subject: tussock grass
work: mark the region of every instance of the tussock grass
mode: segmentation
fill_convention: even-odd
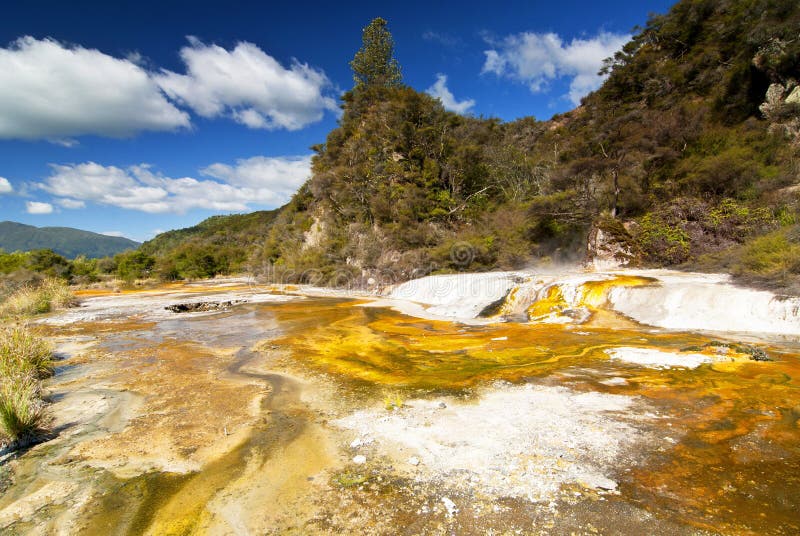
[[[53,374],[53,356],[51,347],[42,337],[23,323],[8,323],[0,328],[0,443],[12,449],[32,442],[44,434],[47,420],[46,405],[41,396],[41,380]],[[71,305],[75,299],[63,279],[47,278],[37,282],[31,282],[17,289],[0,302],[0,318],[23,318],[48,312]]]
[[[65,282],[55,278],[46,278],[40,282],[23,286],[6,298],[0,305],[0,316],[31,316],[48,312],[71,305],[74,301],[74,296]]]
[[[34,440],[45,433],[46,416],[45,405],[40,396],[40,386],[37,378],[21,376],[3,382],[0,388],[0,431],[8,443],[20,445]]]
[[[41,397],[41,379],[53,374],[53,357],[50,345],[24,324],[0,328],[0,438],[8,445],[22,445],[34,440],[44,433],[46,421],[45,404]]]
[[[53,374],[53,357],[52,350],[49,344],[28,327],[24,325],[17,325],[8,327],[0,328],[0,381],[22,375],[27,375],[37,379],[44,378]]]

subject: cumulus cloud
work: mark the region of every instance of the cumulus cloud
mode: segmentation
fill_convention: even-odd
[[[219,179],[237,187],[254,189],[258,190],[267,189],[272,192],[276,199],[286,200],[310,177],[311,156],[279,157],[265,157],[261,156],[238,160],[235,166],[217,163],[200,170],[202,175]]]
[[[456,100],[453,94],[447,87],[447,76],[441,73],[437,75],[437,81],[425,91],[430,95],[439,99],[446,110],[452,111],[461,114],[467,113],[475,104],[474,99],[468,99],[460,101]]]
[[[154,78],[161,88],[172,98],[190,107],[202,117],[215,117],[226,115],[251,128],[296,130],[321,119],[325,110],[337,111],[336,100],[324,93],[331,83],[324,73],[296,60],[287,68],[252,43],[241,42],[231,51],[216,45],[207,45],[194,38],[189,38],[189,45],[181,49],[180,55],[186,66],[186,75],[164,70]]]
[[[20,38],[5,48],[0,48],[0,139],[48,139],[69,145],[74,143],[72,137],[90,134],[114,137],[126,137],[144,130],[166,131],[190,126],[189,116],[168,101],[148,72],[129,60],[115,58],[99,51],[78,46],[69,47],[51,39],[39,40],[29,36]]]
[[[38,215],[43,214],[51,214],[53,211],[53,205],[49,203],[43,202],[30,201],[26,201],[26,209],[27,213],[32,214]]]
[[[177,106],[185,106],[204,117],[226,116],[250,128],[296,130],[321,119],[326,110],[339,113],[335,98],[330,95],[331,83],[323,72],[296,60],[286,67],[252,43],[241,42],[231,51],[190,38],[189,45],[181,49],[180,54],[186,68],[185,75],[166,70],[151,72],[140,54],[133,53],[124,58],[113,57],[98,50],[66,45],[50,38],[41,39],[25,36],[0,49],[0,139],[45,139],[70,147],[78,144],[74,138],[84,135],[127,137],[142,131],[169,131],[192,126],[189,114]]]
[[[205,180],[189,177],[171,178],[153,171],[149,165],[144,164],[122,168],[114,166],[104,166],[93,162],[65,165],[52,165],[52,174],[36,186],[56,197],[59,204],[77,209],[79,204],[89,202],[151,213],[182,213],[195,208],[222,211],[246,211],[253,205],[278,206],[285,203],[310,174],[311,156],[296,157],[256,157],[237,161],[235,166],[218,163],[203,169],[201,174],[212,179]]]
[[[0,177],[0,194],[12,193],[13,189],[13,188],[9,180],[3,177]]]
[[[527,32],[508,36],[498,43],[494,43],[494,48],[486,51],[482,73],[493,73],[499,76],[506,76],[528,84],[532,92],[540,92],[546,89],[551,81],[562,78],[570,78],[570,84],[567,96],[576,106],[583,97],[600,86],[605,78],[597,74],[602,65],[603,59],[612,56],[630,39],[631,35],[602,32],[593,38],[583,39],[576,38],[567,43],[556,33],[531,33]]]

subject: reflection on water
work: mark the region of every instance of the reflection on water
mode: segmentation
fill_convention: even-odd
[[[83,529],[101,533],[203,533],[239,502],[291,496],[297,509],[324,509],[319,502],[303,502],[296,497],[315,493],[313,475],[338,463],[321,447],[326,430],[302,400],[300,385],[270,370],[331,379],[340,392],[356,389],[375,400],[388,388],[423,397],[426,392],[464,392],[497,380],[550,382],[573,388],[639,397],[658,409],[661,417],[649,424],[664,441],[655,451],[642,453],[643,463],[621,478],[621,499],[673,522],[724,533],[798,533],[800,498],[800,364],[796,343],[762,345],[774,361],[758,362],[723,357],[694,369],[654,369],[609,359],[604,350],[616,347],[656,348],[676,352],[691,346],[718,355],[723,351],[705,335],[649,329],[602,308],[609,282],[586,287],[584,300],[593,316],[585,323],[502,323],[472,326],[442,321],[420,320],[383,308],[363,307],[361,301],[327,298],[244,305],[217,314],[176,316],[164,322],[87,322],[53,329],[53,335],[91,335],[99,339],[92,376],[77,380],[73,371],[65,385],[54,379],[54,393],[103,388],[141,394],[144,408],[122,431],[103,433],[100,425],[89,419],[100,435],[59,440],[18,466],[16,485],[0,499],[0,525],[6,508],[42,485],[43,476],[20,474],[59,466],[60,478],[87,482],[88,496]],[[555,291],[528,310],[537,319],[563,307],[564,298]],[[25,533],[44,522],[34,520],[6,523],[7,529]],[[281,528],[280,504],[266,518]],[[68,506],[53,506],[48,515],[67,517]],[[283,472],[280,491],[268,476]],[[86,462],[93,470],[75,470],[77,461]],[[632,279],[619,284],[648,284]]]

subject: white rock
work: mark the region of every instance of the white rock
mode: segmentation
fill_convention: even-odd
[[[800,335],[800,297],[780,297],[771,292],[737,287],[730,283],[730,276],[714,274],[679,273],[671,271],[654,270],[628,271],[632,275],[643,275],[658,279],[660,284],[638,287],[616,287],[609,292],[609,302],[612,309],[645,324],[669,329],[697,331],[774,333],[792,335]]]
[[[413,466],[418,466],[420,462],[420,461],[417,457],[413,456],[408,459],[408,463]]]
[[[625,385],[628,383],[626,379],[621,377],[613,377],[599,382],[605,385],[612,386],[616,386]]]
[[[517,285],[516,281],[517,274],[510,272],[488,272],[430,276],[409,281],[392,289],[389,297],[395,300],[405,300],[424,305],[428,313],[438,316],[461,319],[471,319],[477,317],[481,311],[489,305],[505,297],[512,288]]]
[[[444,505],[447,512],[447,517],[451,517],[458,512],[458,509],[453,501],[447,497],[442,497],[441,501]]]
[[[800,86],[799,86],[794,88],[794,89],[790,94],[784,101],[788,104],[800,104]]]
[[[619,347],[605,350],[605,353],[613,359],[640,365],[651,368],[670,368],[674,367],[687,368],[696,368],[705,363],[708,363],[712,361],[710,357],[706,355],[698,353],[684,353],[672,352],[646,348],[626,347]]]
[[[365,464],[367,460],[365,456],[363,455],[356,455],[352,460],[352,462],[359,465],[364,464]]]
[[[350,445],[351,448],[356,449],[372,444],[374,440],[369,437],[358,437],[351,442]]]
[[[587,474],[578,479],[579,484],[586,488],[612,491],[616,490],[618,486],[617,482],[599,474]]]

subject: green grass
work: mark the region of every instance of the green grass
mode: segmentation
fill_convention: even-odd
[[[46,421],[45,405],[40,396],[40,387],[39,382],[36,378],[28,376],[19,376],[12,378],[5,378],[0,389],[0,432],[7,442],[13,444],[22,444],[34,440],[44,434]]]
[[[36,439],[44,433],[46,421],[45,404],[41,396],[41,379],[53,374],[53,357],[50,345],[37,334],[25,325],[14,325],[0,329],[0,436],[7,445],[20,445]]]

